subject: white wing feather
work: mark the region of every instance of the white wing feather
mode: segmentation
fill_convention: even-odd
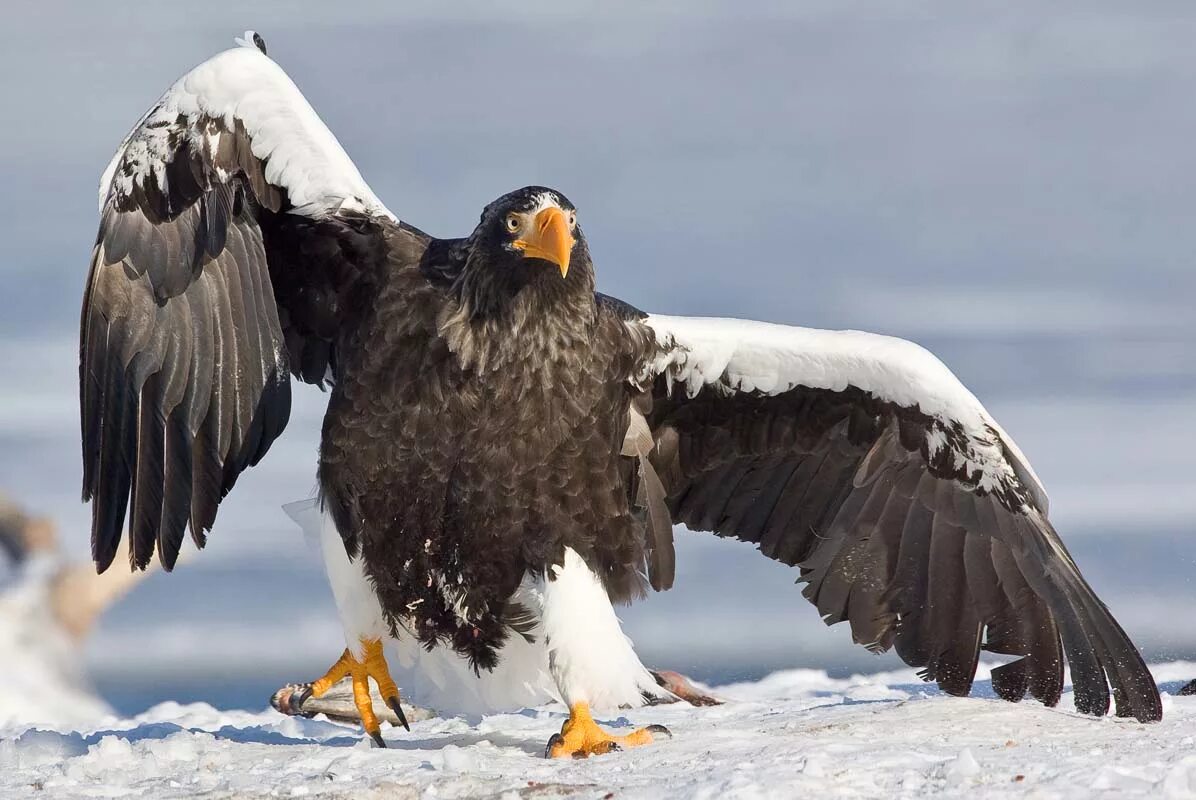
[[[652,314],[641,321],[653,330],[663,353],[650,367],[648,378],[663,374],[671,383],[681,383],[691,397],[704,387],[716,387],[726,391],[779,394],[799,386],[840,392],[852,386],[878,399],[911,408],[944,421],[957,423],[967,435],[973,447],[966,457],[983,475],[981,481],[996,480],[1013,471],[1045,513],[1048,501],[1045,490],[1015,442],[1003,431],[980,402],[935,355],[918,345],[898,338],[856,331],[829,331],[734,319],[685,317]],[[931,441],[932,452],[943,443]]]
[[[394,215],[377,199],[337,140],[286,73],[275,62],[255,48],[240,46],[217,54],[180,78],[135,126],[104,171],[99,188],[99,205],[102,212],[113,190],[125,195],[153,172],[161,187],[165,181],[165,167],[175,148],[169,146],[170,136],[212,136],[194,125],[203,116],[221,119],[231,131],[239,120],[251,138],[253,155],[266,163],[265,176],[268,182],[287,191],[294,212],[312,216],[347,210],[395,219]]]

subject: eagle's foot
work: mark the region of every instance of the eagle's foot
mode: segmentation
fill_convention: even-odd
[[[377,746],[387,747],[380,733],[380,724],[372,706],[368,679],[373,678],[384,701],[389,705],[404,728],[410,732],[410,727],[400,704],[398,688],[390,675],[380,639],[361,639],[363,657],[359,661],[347,647],[335,664],[319,679],[315,681],[297,698],[295,705],[300,708],[308,697],[320,697],[346,676],[351,677],[354,703],[365,729]]]
[[[562,727],[561,732],[550,737],[545,753],[546,758],[581,758],[613,752],[629,747],[641,746],[652,743],[657,735],[671,738],[671,733],[663,725],[652,725],[637,730],[625,736],[614,736],[601,729],[593,719],[587,703],[576,703],[571,706],[569,718]]]

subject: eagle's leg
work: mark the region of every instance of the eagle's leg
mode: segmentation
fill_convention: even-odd
[[[663,725],[651,725],[624,736],[611,735],[598,726],[592,717],[588,703],[578,702],[571,705],[569,718],[564,724],[560,733],[554,734],[549,741],[545,754],[549,758],[571,757],[580,758],[607,753],[625,748],[648,744],[654,741],[654,735],[672,736]]]
[[[385,747],[380,731],[380,723],[373,709],[369,689],[369,678],[373,678],[384,702],[389,705],[404,728],[410,728],[399,702],[399,694],[384,657],[382,641],[387,629],[377,594],[365,573],[361,556],[350,558],[342,537],[331,514],[325,508],[316,519],[303,521],[302,525],[318,524],[325,566],[345,635],[347,647],[341,657],[328,671],[293,703],[300,709],[308,697],[319,697],[346,676],[351,677],[354,703],[365,729],[378,746]]]
[[[599,727],[591,715],[591,707],[610,709],[642,706],[654,698],[673,696],[659,685],[653,676],[642,664],[622,630],[607,591],[595,572],[575,550],[566,548],[561,564],[549,567],[536,594],[542,604],[540,611],[545,644],[549,652],[549,668],[560,695],[569,707],[570,713],[559,734],[552,735],[545,752],[546,757],[586,757],[650,743],[662,736],[671,736],[664,726],[652,725],[623,736],[612,735]]]
[[[373,710],[369,687],[369,679],[373,678],[378,687],[379,694],[395,713],[402,725],[409,731],[410,727],[401,708],[398,688],[390,675],[380,639],[361,638],[361,658],[359,658],[347,647],[337,662],[298,699],[297,704],[300,708],[307,697],[320,697],[346,676],[351,676],[354,702],[365,730],[379,747],[386,747],[380,732],[380,724]]]

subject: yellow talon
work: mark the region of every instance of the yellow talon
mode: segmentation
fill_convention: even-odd
[[[410,727],[401,708],[398,688],[390,675],[380,639],[370,639],[362,638],[363,659],[359,661],[347,647],[335,664],[320,678],[311,684],[310,697],[320,697],[347,675],[351,676],[354,702],[365,730],[379,746],[386,747],[380,732],[380,724],[373,710],[369,687],[369,678],[373,678],[383,699],[392,709],[404,727],[409,731]]]
[[[671,733],[662,725],[653,725],[639,729],[626,736],[614,736],[603,731],[592,718],[588,703],[581,702],[571,706],[569,719],[565,722],[560,733],[553,736],[548,743],[545,755],[550,758],[560,758],[567,757],[580,758],[608,753],[627,747],[641,746],[654,742],[654,733],[671,737]]]
[[[355,661],[347,647],[341,656],[323,676],[312,683],[310,689],[310,695],[314,697],[321,697],[334,685],[351,672],[351,664]]]

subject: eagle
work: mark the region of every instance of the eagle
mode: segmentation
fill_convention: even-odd
[[[651,314],[600,292],[578,209],[561,191],[536,185],[518,189],[486,204],[472,233],[459,239],[435,239],[388,211],[256,33],[244,39],[182,76],[136,124],[101,177],[99,226],[80,316],[80,386],[84,500],[92,503],[92,556],[101,573],[112,564],[127,523],[130,567],[173,569],[186,533],[201,548],[238,476],[261,460],[287,425],[293,380],[328,391],[318,461],[318,531],[347,646],[330,670],[306,689],[314,697],[348,676],[365,730],[384,747],[368,681],[405,723],[383,645],[396,641],[451,660],[476,682],[504,671],[525,684],[545,675],[570,715],[546,748],[549,757],[595,755],[661,738],[661,725],[615,736],[595,723],[592,712],[667,699],[622,632],[614,608],[674,583],[674,524],[754,544],[764,556],[796,568],[803,594],[828,624],[847,622],[855,643],[899,656],[949,695],[969,694],[981,651],[1007,657],[991,676],[999,697],[1057,703],[1069,664],[1079,712],[1127,716],[1146,722],[1162,717],[1159,693],[1138,651],[1081,574],[1048,518],[1048,495],[1019,447],[942,362],[914,343],[869,333]]]

